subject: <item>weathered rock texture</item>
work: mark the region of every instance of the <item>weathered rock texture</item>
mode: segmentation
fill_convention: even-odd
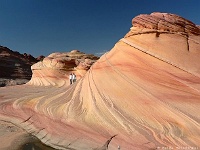
[[[15,52],[11,50],[6,47],[0,46],[0,86],[13,85],[19,84],[23,84],[27,82],[31,79],[32,74],[31,69],[31,65],[39,61],[29,54],[23,53],[25,54],[20,54],[19,52]]]
[[[30,85],[51,86],[49,85],[58,86],[68,85],[70,84],[69,79],[69,74],[71,73],[75,73],[77,78],[77,80],[84,76],[87,71],[92,65],[97,60],[100,58],[91,54],[86,54],[81,52],[77,50],[73,50],[70,52],[58,53],[53,53],[46,57],[41,61],[31,66],[32,71],[33,73],[32,78],[28,84]]]
[[[34,137],[21,128],[18,128],[20,127],[14,125],[11,123],[3,121],[0,121],[0,142],[1,140],[0,149],[3,150],[56,150],[52,148],[47,146],[42,143],[35,137]]]
[[[111,51],[105,54],[95,63],[92,66],[86,74],[74,84],[70,86],[62,86],[58,87],[52,86],[36,86],[26,85],[17,87],[8,87],[0,89],[0,102],[1,100],[0,118],[4,120],[10,121],[22,127],[32,134],[38,137],[45,143],[59,149],[88,150],[96,149],[97,150],[116,150],[119,144],[122,150],[173,149],[196,148],[200,147],[200,63],[200,41],[199,28],[191,22],[176,15],[163,13],[154,13],[150,15],[140,15],[133,19],[133,26],[128,34],[118,42],[116,44]]]

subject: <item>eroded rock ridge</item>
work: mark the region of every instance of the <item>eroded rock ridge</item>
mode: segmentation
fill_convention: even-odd
[[[59,52],[53,53],[46,57],[41,61],[31,66],[31,69],[33,73],[32,79],[31,80],[28,84],[32,85],[49,86],[51,85],[56,86],[69,85],[69,74],[71,73],[75,73],[77,77],[77,79],[79,79],[84,76],[86,72],[87,72],[94,62],[95,62],[100,58],[96,56],[91,54],[86,54],[77,50],[73,50],[70,52],[65,52],[61,53]]]

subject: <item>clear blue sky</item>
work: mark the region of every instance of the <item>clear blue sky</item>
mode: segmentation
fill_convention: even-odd
[[[183,17],[195,23],[200,25],[200,0],[125,0],[0,0],[0,45],[5,46],[15,51],[19,51],[21,53],[28,53],[34,56],[44,55],[48,55],[53,52],[59,51],[61,52],[70,51],[74,49],[77,49],[83,52],[95,54],[110,50],[118,40],[124,36],[129,30],[132,18],[140,14],[148,14],[154,12],[163,12],[174,13]]]

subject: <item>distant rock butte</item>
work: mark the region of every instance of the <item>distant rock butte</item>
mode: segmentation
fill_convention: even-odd
[[[73,50],[70,52],[65,52],[61,53],[59,52],[50,54],[50,55],[46,57],[41,61],[31,66],[31,69],[33,73],[32,78],[28,84],[30,85],[43,86],[51,86],[49,85],[58,86],[69,85],[69,74],[71,73],[75,73],[77,77],[77,79],[79,79],[84,76],[87,71],[92,65],[97,60],[100,58],[91,54],[86,54],[77,50]]]
[[[75,83],[69,86],[67,77],[61,75],[64,69],[66,75],[70,72],[84,70],[85,64],[78,63],[79,68],[74,65],[75,60],[70,59],[66,56],[59,56],[59,53],[52,54],[36,65],[32,66],[33,76],[30,82],[34,85],[40,85],[47,84],[46,79],[54,83],[58,80],[60,86],[38,86],[26,85],[15,87],[0,88],[0,119],[12,122],[23,128],[28,132],[39,138],[44,143],[58,149],[89,150],[115,150],[119,147],[124,150],[133,150],[166,149],[171,148],[176,149],[189,148],[198,149],[200,145],[200,111],[200,42],[199,27],[193,23],[183,18],[173,14],[163,13],[153,13],[149,15],[142,15],[136,16],[133,20],[133,26],[125,36],[117,42],[110,52],[104,54],[100,59],[96,61],[84,75],[79,74],[80,79]],[[63,82],[60,81],[62,77]]]
[[[13,85],[19,84],[23,84],[27,82],[31,79],[32,74],[30,66],[39,61],[29,54],[23,53],[25,54],[21,54],[18,52],[13,51],[6,47],[0,46],[0,86]]]

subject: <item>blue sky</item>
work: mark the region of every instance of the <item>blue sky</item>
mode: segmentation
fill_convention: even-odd
[[[85,53],[96,54],[108,51],[114,46],[114,44],[128,32],[131,26],[131,19],[140,14],[149,14],[153,12],[165,12],[177,14],[195,23],[200,25],[200,0],[119,0],[0,0],[0,45],[5,46],[15,51],[19,51],[21,53],[29,53],[36,57],[40,55],[44,55],[46,56],[53,52],[65,52],[77,49]]]

